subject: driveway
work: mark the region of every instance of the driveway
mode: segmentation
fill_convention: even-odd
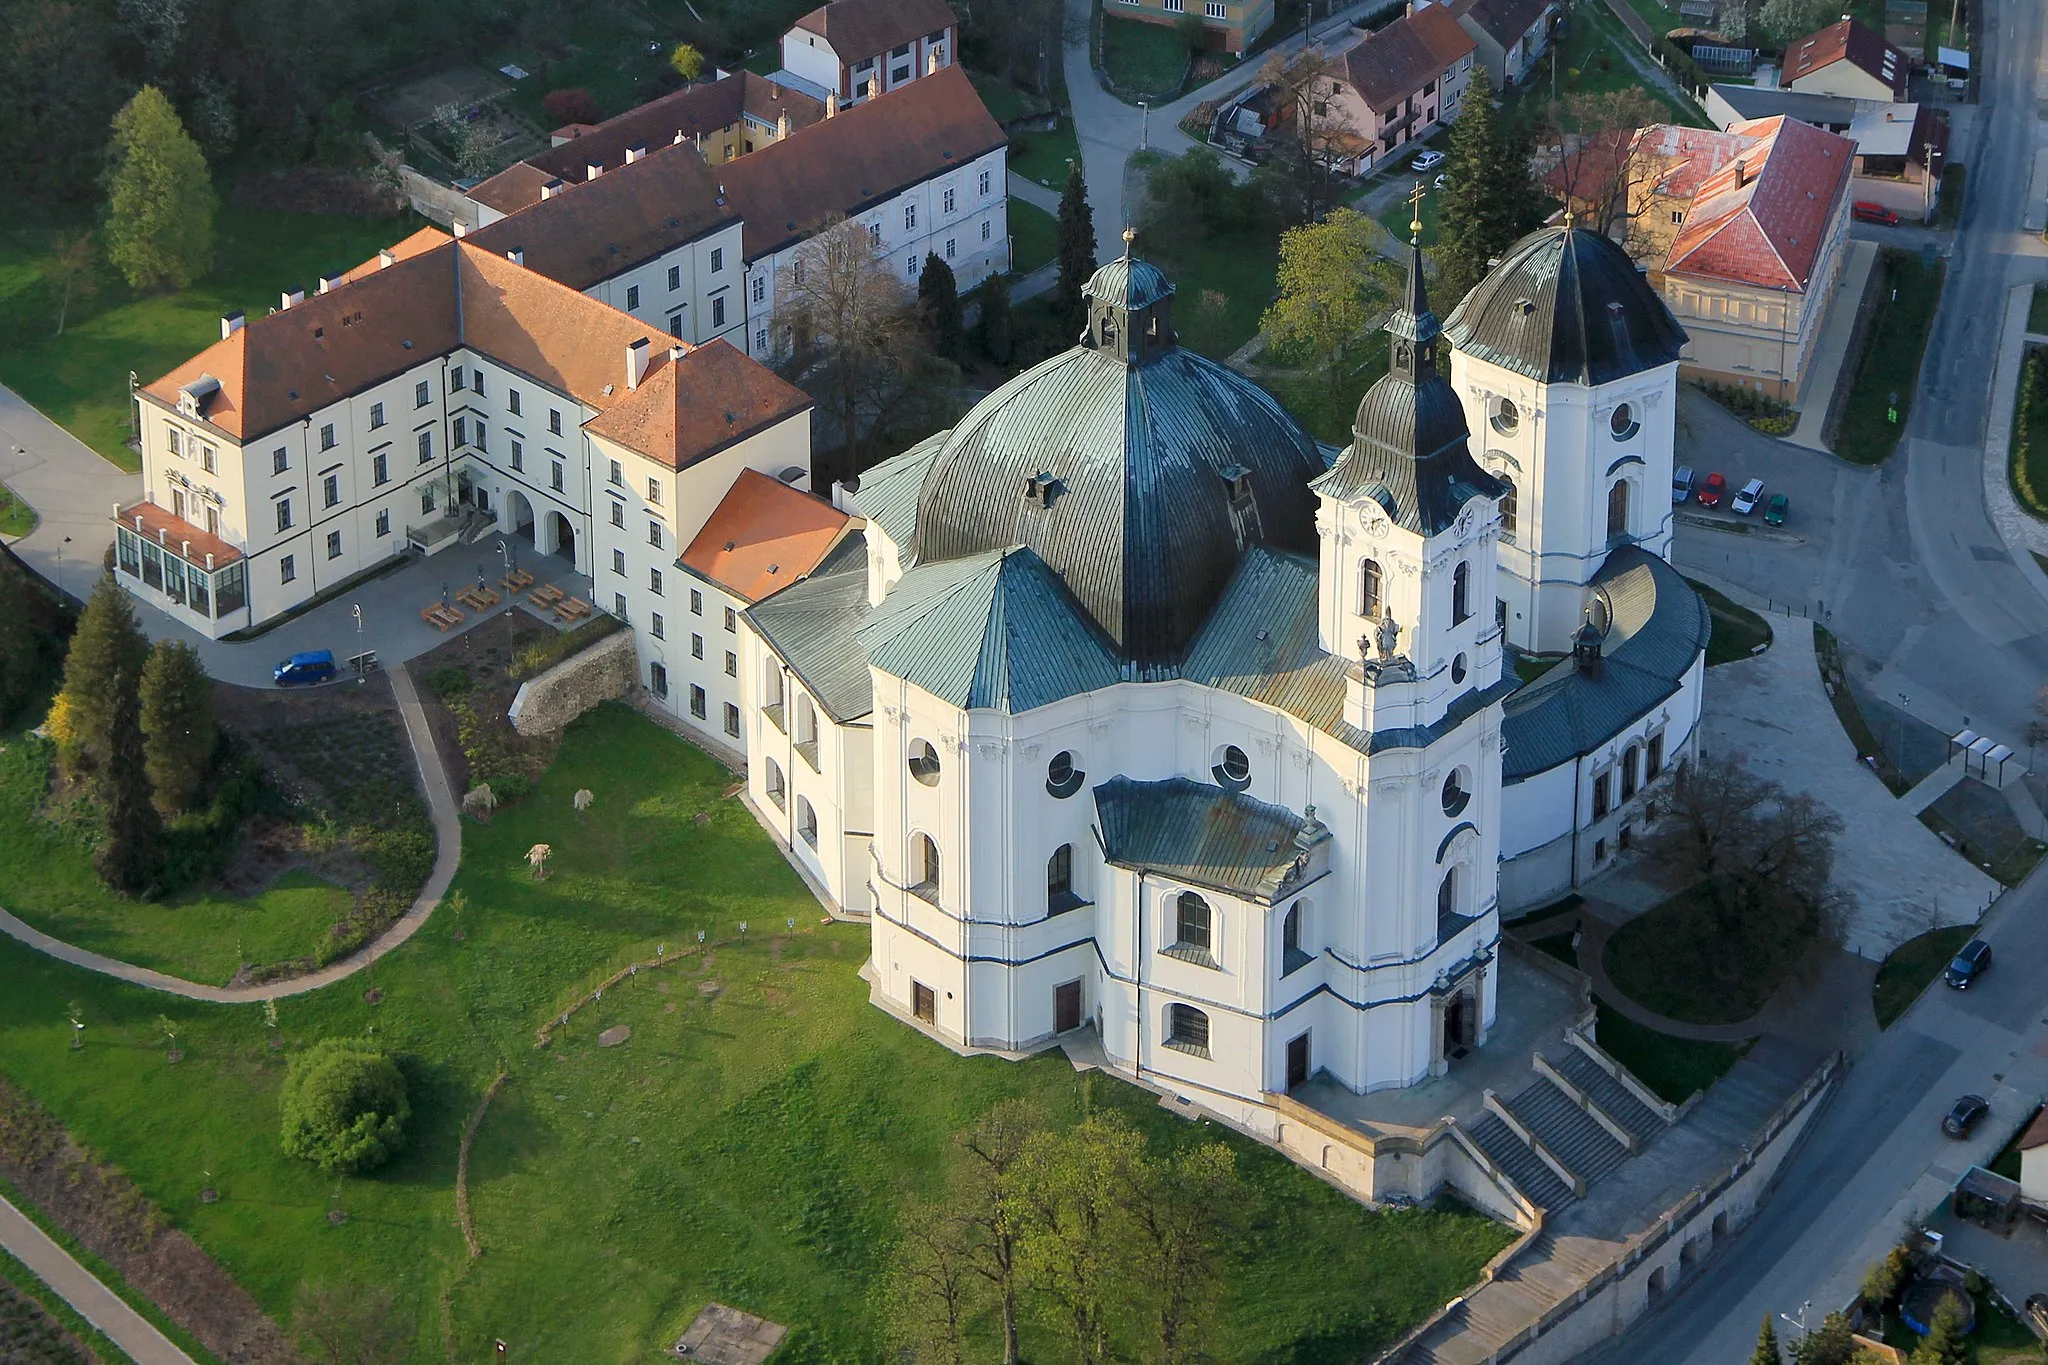
[[[14,550],[41,576],[77,598],[88,596],[113,535],[113,509],[141,498],[141,475],[124,473],[7,388],[0,387],[0,478],[35,509],[40,521],[32,533],[13,543]]]

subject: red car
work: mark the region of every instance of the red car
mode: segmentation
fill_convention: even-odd
[[[1697,495],[1700,505],[1707,507],[1717,507],[1723,502],[1727,489],[1727,481],[1723,474],[1717,472],[1709,474],[1701,486]]]
[[[1898,226],[1901,220],[1897,213],[1878,203],[1867,201],[1857,201],[1852,204],[1852,217],[1859,221],[1874,223],[1889,226]]]

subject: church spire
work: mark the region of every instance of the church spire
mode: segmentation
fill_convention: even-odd
[[[1426,277],[1419,239],[1422,228],[1421,206],[1426,193],[1419,180],[1408,199],[1412,206],[1411,235],[1406,285],[1401,305],[1392,313],[1384,327],[1392,338],[1390,372],[1411,385],[1420,386],[1435,376],[1436,344],[1441,331],[1440,322],[1430,308],[1426,294]]]

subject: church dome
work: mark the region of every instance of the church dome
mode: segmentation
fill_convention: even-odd
[[[929,467],[919,494],[914,553],[922,565],[1024,544],[1049,566],[1126,659],[1143,664],[1174,662],[1206,620],[1245,551],[1256,544],[1309,555],[1317,552],[1316,501],[1307,484],[1326,469],[1320,448],[1271,396],[1243,376],[1175,344],[1170,317],[1172,286],[1154,266],[1128,257],[1099,269],[1089,286],[1089,330],[1080,345],[1027,371],[985,398],[953,430]]]
[[[1456,350],[1546,383],[1603,384],[1678,360],[1688,336],[1623,248],[1601,233],[1560,227],[1542,229],[1520,240],[1461,302],[1444,325],[1444,336]]]

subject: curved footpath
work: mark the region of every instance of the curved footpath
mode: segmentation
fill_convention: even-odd
[[[1724,1025],[1699,1025],[1668,1018],[1639,1005],[1613,984],[1604,966],[1604,951],[1615,928],[1596,916],[1581,914],[1577,926],[1579,934],[1578,967],[1590,978],[1595,996],[1632,1022],[1667,1035],[1693,1041],[1735,1043],[1751,1040],[1765,1033],[1768,1007],[1746,1020]]]
[[[67,963],[138,985],[194,1000],[228,1004],[255,1003],[309,993],[349,977],[409,940],[426,922],[450,884],[460,860],[461,834],[459,811],[410,673],[401,665],[388,673],[425,789],[438,846],[433,870],[407,913],[372,942],[350,956],[306,975],[247,987],[217,987],[196,983],[69,945],[0,910],[0,929],[20,942]]]

